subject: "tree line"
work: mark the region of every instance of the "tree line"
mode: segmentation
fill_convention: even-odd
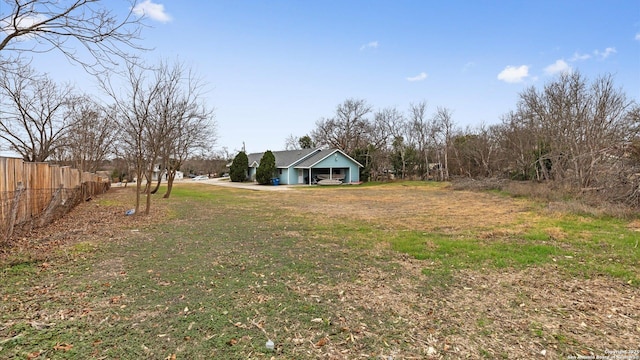
[[[640,206],[640,106],[615,85],[613,75],[604,75],[591,80],[576,71],[562,74],[539,89],[532,86],[521,92],[515,110],[505,114],[498,124],[461,128],[454,122],[452,110],[440,106],[430,111],[425,101],[413,104],[404,112],[394,107],[376,110],[364,99],[348,99],[337,106],[333,116],[319,119],[310,133],[298,138],[291,136],[285,140],[288,149],[321,146],[340,148],[365,166],[361,171],[361,180],[380,181],[392,178],[432,180],[448,180],[452,177],[485,178],[503,178],[519,180],[550,181],[577,192],[594,192],[606,200]]]

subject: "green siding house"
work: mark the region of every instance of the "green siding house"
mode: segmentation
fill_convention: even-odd
[[[360,183],[359,170],[362,165],[339,149],[300,149],[302,150],[279,151],[272,152],[275,157],[276,162],[277,174],[280,184],[313,184],[325,182],[336,183],[336,182],[347,183]],[[260,161],[264,153],[253,153],[247,155],[249,160],[249,167],[248,172],[250,180],[255,180],[256,171]]]

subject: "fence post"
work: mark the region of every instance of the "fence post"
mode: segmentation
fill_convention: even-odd
[[[18,210],[18,206],[21,196],[25,189],[20,185],[15,193],[14,199],[10,213],[10,217],[3,242],[7,242],[13,233],[13,229],[17,215]]]

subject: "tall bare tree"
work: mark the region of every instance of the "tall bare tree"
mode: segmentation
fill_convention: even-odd
[[[69,101],[69,108],[66,116],[69,123],[69,127],[64,139],[65,147],[64,160],[71,163],[81,171],[95,172],[113,151],[113,146],[118,136],[119,128],[116,124],[115,110],[104,106],[94,101],[92,97],[87,94],[73,97]]]
[[[185,161],[197,151],[209,151],[216,141],[216,128],[214,118],[213,109],[209,108],[204,99],[204,83],[193,70],[188,68],[181,61],[170,64],[164,62],[155,70],[156,74],[155,81],[159,83],[159,90],[153,108],[159,126],[155,138],[160,139],[159,148],[160,163],[166,172],[168,184],[164,198],[168,198],[171,193],[173,182],[177,172]],[[158,176],[158,185],[162,177]]]
[[[158,67],[137,67],[132,64],[128,65],[128,73],[123,90],[113,88],[108,78],[102,82],[102,86],[113,99],[121,130],[120,143],[120,153],[128,153],[137,175],[137,184],[136,213],[138,213],[143,180],[146,185],[144,189],[146,200],[145,214],[149,214],[151,202],[151,183],[154,171],[158,174],[158,181],[166,170],[169,185],[164,197],[169,197],[176,172],[187,158],[195,152],[209,150],[216,140],[215,125],[213,118],[213,112],[204,101],[204,85],[194,72],[179,62],[172,64],[163,61]]]
[[[55,50],[61,52],[69,61],[82,65],[88,72],[97,73],[113,67],[120,61],[131,61],[134,56],[129,50],[143,50],[135,41],[139,40],[142,27],[141,19],[133,15],[135,1],[118,2],[117,5],[129,11],[122,17],[118,16],[116,11],[107,8],[106,2],[98,0],[68,0],[64,1],[42,0],[1,0],[0,5],[0,68],[11,69],[19,69],[13,63],[25,53],[42,53]],[[108,6],[113,6],[114,2],[110,1]],[[90,56],[83,56],[85,52]]]
[[[406,146],[410,148],[414,148],[418,159],[417,169],[420,174],[416,174],[426,179],[429,178],[430,154],[433,151],[432,130],[433,123],[428,119],[427,112],[427,101],[422,101],[415,104],[411,103],[409,107],[408,122],[405,138]]]
[[[313,142],[319,145],[325,145],[340,149],[350,155],[354,154],[356,149],[366,147],[367,130],[369,121],[367,117],[371,112],[372,108],[365,100],[359,99],[348,99],[336,107],[335,117],[329,118],[325,118],[321,119],[316,122],[316,127],[312,132]]]
[[[440,145],[440,147],[436,153],[439,165],[438,167],[440,179],[444,181],[449,181],[449,173],[448,154],[451,146],[455,128],[455,124],[453,120],[452,113],[450,109],[442,107],[438,107],[433,119],[434,125],[434,129],[438,129],[433,134],[434,141]]]
[[[151,179],[154,165],[158,161],[159,151],[158,145],[161,141],[158,137],[157,131],[160,126],[154,110],[154,105],[157,100],[161,84],[150,77],[151,70],[129,64],[127,68],[127,74],[122,88],[114,88],[109,77],[102,78],[101,84],[106,93],[113,99],[115,112],[120,130],[117,153],[122,154],[132,166],[136,176],[136,188],[135,213],[140,214],[140,203],[143,181],[146,181],[146,198],[145,215],[149,215],[151,203],[150,188],[149,183]]]
[[[386,170],[390,168],[391,160],[391,149],[393,145],[394,137],[397,133],[397,129],[404,128],[405,120],[404,115],[394,107],[388,107],[374,112],[373,120],[369,122],[367,140],[368,144],[366,151],[365,166],[369,168],[370,179],[375,180],[380,180],[383,176]]]
[[[0,82],[0,138],[9,144],[9,148],[20,154],[25,161],[36,162],[45,161],[65,144],[62,142],[69,124],[64,117],[72,90],[70,85],[58,85],[45,75],[38,74],[27,65],[23,64],[15,71],[8,71],[1,69]]]

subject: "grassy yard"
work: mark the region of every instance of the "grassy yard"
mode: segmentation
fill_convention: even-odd
[[[640,348],[640,221],[588,216],[552,210],[544,204],[491,192],[455,191],[440,183],[407,182],[380,185],[302,188],[279,192],[250,191],[189,183],[177,184],[170,199],[153,198],[152,216],[145,218],[123,215],[133,202],[132,188],[118,189],[81,206],[49,229],[34,233],[23,243],[51,245],[35,253],[26,245],[2,256],[0,275],[0,359],[309,359],[540,358],[565,359],[570,356],[606,355],[609,350],[631,350]],[[273,351],[266,348],[267,339],[275,342]]]

